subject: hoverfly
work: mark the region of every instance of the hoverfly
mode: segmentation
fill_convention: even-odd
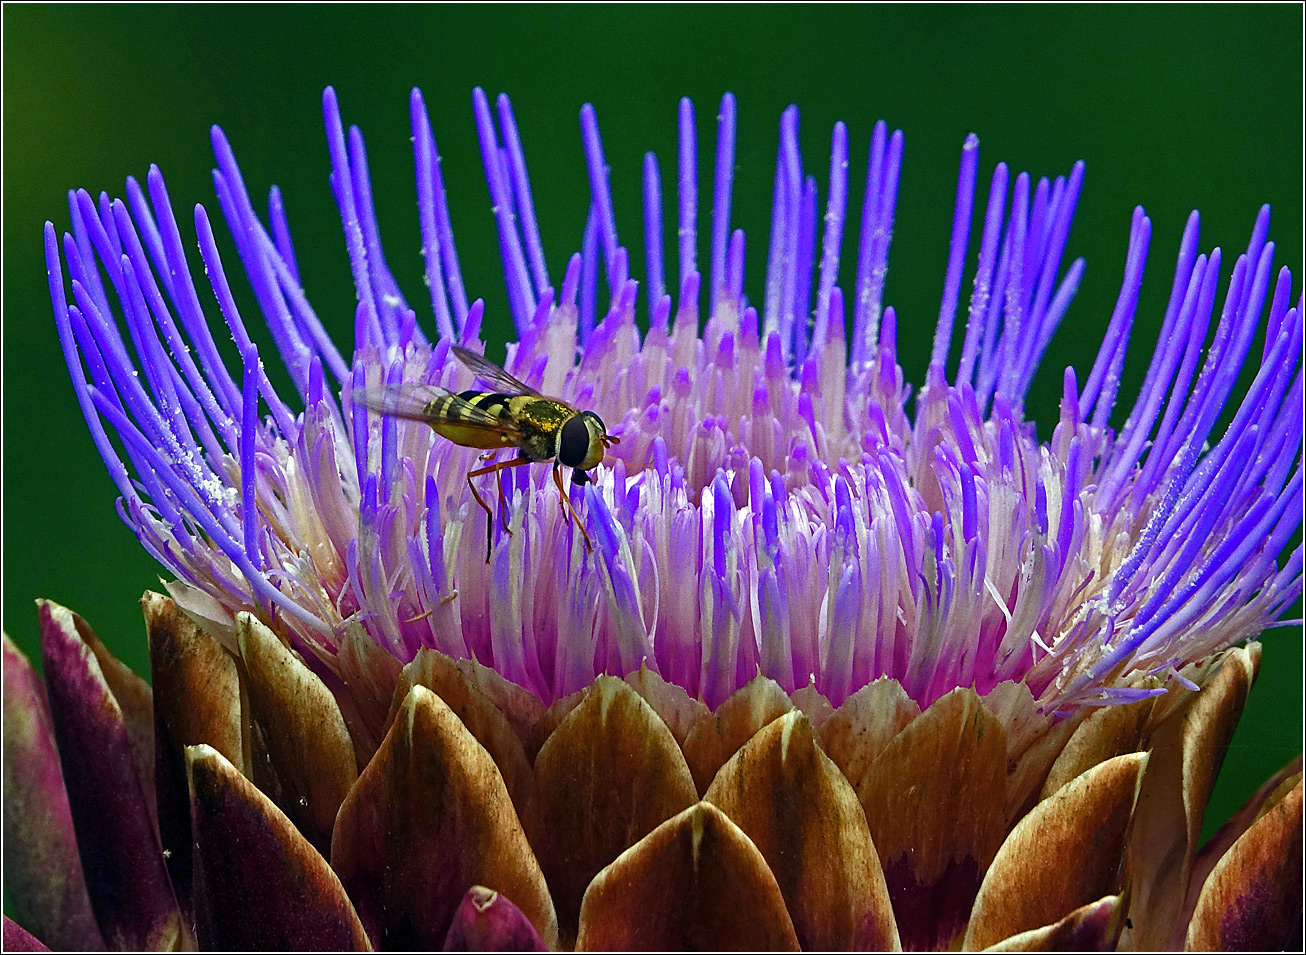
[[[495,391],[469,390],[455,393],[438,386],[413,384],[383,385],[354,394],[355,399],[375,412],[426,423],[439,435],[463,447],[490,449],[483,459],[500,449],[516,447],[520,456],[470,471],[466,479],[476,500],[487,515],[487,564],[491,554],[493,512],[473,483],[474,478],[510,468],[553,459],[553,479],[558,490],[564,518],[570,517],[582,534],[588,551],[593,549],[589,536],[564,491],[561,468],[572,468],[571,481],[580,487],[592,480],[587,472],[601,462],[608,447],[618,442],[595,412],[578,410],[560,399],[544,396],[477,353],[453,345],[452,351],[476,377],[500,390]],[[502,516],[506,502],[501,482],[497,485]]]

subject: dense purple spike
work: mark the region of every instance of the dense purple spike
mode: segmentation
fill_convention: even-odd
[[[1291,272],[1286,266],[1280,269],[1275,285],[1269,316],[1266,325],[1266,337],[1263,344],[1262,359],[1268,354],[1273,340],[1279,333],[1280,327],[1286,317],[1291,294]]]
[[[875,124],[869,148],[867,178],[864,192],[856,274],[853,297],[854,307],[854,336],[851,363],[855,368],[868,359],[868,345],[873,344],[876,333],[873,320],[869,314],[871,305],[870,297],[871,267],[873,239],[879,211],[881,184],[883,180],[885,151],[887,143],[887,124],[882,120]]]
[[[578,337],[581,344],[585,346],[596,323],[597,309],[597,287],[599,266],[598,259],[598,227],[595,207],[591,203],[582,240],[582,267],[580,276]]]
[[[113,206],[124,248],[122,275],[131,296],[124,303],[124,310],[142,368],[155,395],[158,405],[170,418],[173,433],[186,440],[190,440],[189,421],[196,425],[210,452],[217,458],[221,454],[199,402],[191,392],[190,387],[167,357],[156,333],[160,330],[173,353],[186,354],[186,349],[160,291],[154,280],[154,275],[125,206],[117,201]],[[189,370],[199,379],[198,371],[188,360]]]
[[[858,306],[864,308],[860,331],[856,333],[854,348],[861,348],[863,361],[869,359],[878,338],[888,251],[891,238],[899,173],[903,149],[903,136],[901,130],[896,130],[888,139],[877,178],[877,194],[874,213],[869,229],[863,224],[863,242],[867,250],[864,270],[859,259],[857,291]],[[876,135],[880,134],[882,124],[877,124]],[[874,155],[875,142],[873,138],[872,151]]]
[[[1166,456],[1177,452],[1177,448],[1169,449],[1168,440],[1182,400],[1188,398],[1188,388],[1208,326],[1215,293],[1215,281],[1218,277],[1220,266],[1220,249],[1214,249],[1208,264],[1208,288],[1204,292],[1190,331],[1188,347],[1173,392],[1174,396],[1168,405],[1149,458],[1158,455],[1163,462]],[[1196,252],[1200,221],[1198,212],[1190,213],[1182,238],[1167,317],[1172,309],[1177,308],[1182,299],[1183,285],[1191,271]]]
[[[356,125],[348,129],[349,172],[354,181],[354,192],[363,235],[369,273],[376,298],[378,313],[388,342],[396,342],[401,312],[408,307],[396,282],[388,267],[382,244],[371,192],[371,180],[363,134]],[[251,207],[248,218],[253,219]]]
[[[127,203],[131,211],[130,219],[133,223],[138,242],[148,253],[155,272],[154,278],[162,285],[169,298],[173,298],[172,277],[165,267],[162,240],[152,212],[140,184],[134,176],[127,176],[126,185],[128,197]]]
[[[1226,293],[1225,305],[1217,331],[1190,402],[1192,414],[1186,408],[1179,429],[1199,443],[1205,441],[1234,387],[1259,321],[1259,312],[1270,270],[1269,254],[1273,248],[1267,247],[1263,252],[1254,277],[1249,276],[1250,260],[1240,257]]]
[[[422,95],[419,89],[415,88],[410,92],[410,115],[413,143],[419,222],[422,238],[425,282],[429,290],[438,337],[451,341],[455,335],[445,288],[439,236],[436,221],[435,180],[438,175],[438,162],[434,140]]]
[[[501,255],[509,302],[515,325],[519,332],[527,328],[536,305],[513,213],[510,180],[500,160],[498,139],[486,94],[482,88],[478,87],[473,90],[473,106],[485,174],[497,223]]]
[[[785,228],[788,217],[787,208],[787,189],[784,182],[786,173],[782,158],[777,156],[776,170],[774,184],[770,239],[767,264],[763,316],[765,333],[779,332],[781,323],[780,316],[782,305],[782,277],[784,269]]]
[[[147,182],[158,210],[167,269],[174,275],[173,299],[177,307],[179,320],[197,349],[202,370],[196,367],[189,349],[173,347],[173,353],[181,364],[192,386],[208,408],[209,415],[229,447],[234,448],[235,434],[234,416],[239,394],[219,355],[205,316],[202,311],[184,252],[180,234],[161,175],[157,167],[151,167]]]
[[[121,301],[124,291],[120,265],[121,248],[116,233],[110,238],[106,225],[89,194],[84,190],[79,190],[77,196],[80,216],[74,220],[74,227],[80,224],[84,231],[86,243],[94,252],[81,258],[88,276],[98,277],[97,260],[104,270],[117,298]],[[111,315],[112,311],[107,297],[102,293],[96,299],[97,308],[102,314]],[[112,227],[112,215],[108,219],[108,225]]]
[[[1083,179],[1084,165],[1082,161],[1075,164],[1068,180],[1058,178],[1049,210],[1044,256],[1030,311],[1031,333],[1026,338],[1015,372],[1015,395],[1022,396],[1026,393],[1036,370],[1038,362],[1078,285],[1078,278],[1057,284],[1056,277],[1068,238]]]
[[[282,194],[279,186],[273,184],[269,189],[268,216],[274,244],[287,269],[297,284],[301,282],[297,263]]]
[[[215,170],[213,177],[219,205],[225,219],[268,329],[298,392],[302,394],[306,384],[307,367],[312,355],[296,328],[272,273],[263,242],[261,227],[255,220],[243,182],[239,178],[234,156],[218,130],[215,136],[215,151],[219,158],[219,167],[227,167],[227,174]]]
[[[1022,264],[1023,290],[1021,305],[1022,316],[1029,315],[1048,233],[1050,202],[1050,182],[1046,176],[1039,178],[1034,190],[1027,222],[1027,239],[1025,245],[1025,257]]]
[[[155,307],[155,314],[160,319],[171,353],[179,364],[187,382],[229,449],[235,447],[235,430],[229,393],[222,393],[223,380],[230,384],[230,378],[214,373],[219,368],[225,372],[200,308],[176,223],[159,170],[152,166],[147,180],[151,195],[159,211],[159,233],[163,262],[158,270],[173,274],[170,296],[177,307],[178,315],[196,344],[204,370],[198,368],[168,309],[159,302]],[[217,393],[210,386],[210,379],[218,385]]]
[[[574,253],[569,260],[564,276],[561,294],[557,304],[576,305],[582,266],[582,256],[578,253]]]
[[[1031,242],[1037,242],[1037,237],[1030,233],[1029,176],[1023,172],[1018,175],[1014,190],[1010,230],[1011,241],[1010,268],[1003,305],[1003,321],[1001,337],[998,344],[997,372],[992,383],[983,390],[982,397],[993,395],[1009,400],[1013,397],[1015,360],[1024,335],[1028,334],[1027,298],[1031,282],[1028,269],[1027,248]]]
[[[1263,204],[1259,210],[1255,220],[1246,253],[1249,262],[1254,263],[1259,262],[1266,244],[1270,220],[1270,208],[1268,204]],[[1236,303],[1239,311],[1243,309],[1248,291],[1244,289],[1242,298]]]
[[[816,240],[817,200],[817,189],[815,177],[808,176],[805,181],[800,201],[796,263],[794,270],[794,294],[792,310],[794,318],[794,369],[800,368],[807,355],[812,324],[811,289]]]
[[[968,244],[979,156],[979,139],[974,133],[969,133],[963,145],[956,195],[952,232],[943,295],[931,356],[931,364],[943,368],[947,358],[961,285]]]
[[[1043,316],[1038,334],[1026,356],[1022,371],[1018,377],[1017,397],[1023,400],[1032,384],[1034,376],[1049,343],[1067,309],[1077,293],[1086,265],[1085,259],[1081,257],[1072,262]]]
[[[718,116],[716,167],[715,171],[712,225],[711,298],[709,308],[713,310],[727,293],[727,244],[730,233],[729,229],[736,131],[736,110],[734,96],[727,92],[722,99]]]
[[[741,307],[743,294],[745,263],[745,235],[743,229],[736,229],[732,234],[730,244],[727,269],[727,293],[730,301],[737,308]]]
[[[1087,419],[1091,414],[1094,427],[1104,427],[1109,416],[1113,404],[1135,311],[1150,239],[1150,220],[1144,215],[1142,207],[1138,206],[1134,211],[1121,291],[1096,359],[1080,397],[1081,415]]]
[[[1142,455],[1168,389],[1178,368],[1187,343],[1187,330],[1198,305],[1207,267],[1206,256],[1198,256],[1182,304],[1178,311],[1169,315],[1159,334],[1157,347],[1135,405],[1119,435],[1110,465],[1100,479],[1099,494],[1104,501],[1111,501]]]
[[[220,549],[226,554],[243,574],[256,596],[266,598],[312,628],[329,634],[330,629],[324,622],[301,607],[270,584],[250,561],[243,548],[227,531],[198,497],[192,486],[179,476],[159,452],[110,401],[95,401],[96,407],[123,440],[133,445],[135,450],[143,457],[155,475],[160,477],[188,514]],[[93,399],[99,396],[92,392]]]
[[[191,456],[183,448],[172,428],[145,391],[132,364],[113,349],[102,348],[100,352],[122,403],[113,402],[114,406],[126,411],[147,430],[151,446],[160,448],[171,462],[191,462]],[[72,290],[88,320],[88,327],[97,342],[103,343],[119,335],[111,320],[99,315],[89,298],[80,293],[80,286],[75,283]],[[129,290],[123,305],[129,323],[138,321],[136,314],[138,307]],[[226,504],[214,495],[213,488],[205,483],[202,488],[209,493],[209,499],[220,506]]]
[[[550,286],[542,244],[532,198],[522,144],[509,97],[505,94],[500,94],[496,102],[508,158],[507,167],[516,201],[518,221],[524,240],[526,254],[533,281],[536,298],[542,297]]]
[[[262,565],[262,555],[258,539],[258,510],[256,502],[255,449],[255,439],[257,432],[257,409],[259,368],[260,362],[256,348],[251,345],[242,355],[243,369],[242,414],[239,448],[239,456],[242,520],[244,550],[252,565],[259,569]]]
[[[366,320],[380,334],[379,318],[368,274],[363,233],[357,210],[352,181],[349,172],[344,130],[334,89],[328,86],[323,92],[323,108],[332,173],[330,179],[340,213],[356,291]],[[213,127],[215,151],[219,140],[226,142],[219,129]]]
[[[1212,253],[1208,263],[1201,293],[1191,321],[1188,323],[1186,348],[1161,423],[1158,428],[1141,475],[1136,485],[1135,500],[1150,492],[1152,484],[1177,453],[1184,436],[1175,434],[1174,428],[1180,412],[1191,397],[1190,387],[1210,321],[1221,264],[1221,251],[1217,248]],[[1176,274],[1190,274],[1192,265],[1188,249],[1196,247],[1198,215],[1194,212],[1189,218],[1180,250]]]
[[[812,351],[819,354],[823,350],[830,310],[830,296],[837,280],[847,202],[848,151],[846,126],[841,122],[837,122],[832,133],[829,185],[816,306]]]
[[[591,104],[584,104],[580,114],[583,144],[589,173],[593,206],[596,212],[598,229],[611,296],[615,299],[624,283],[625,277],[617,266],[616,259],[618,245],[615,222],[608,180],[608,170],[605,162],[596,114]]]
[[[127,239],[125,245],[133,254],[123,256],[123,275],[131,295],[124,305],[124,310],[137,352],[138,362],[155,396],[155,404],[167,417],[171,432],[190,454],[198,454],[191,426],[197,431],[212,461],[221,460],[223,451],[209,425],[207,414],[165,352],[157,331],[162,330],[174,355],[186,350],[151,274],[130,222],[126,222],[123,232]],[[127,219],[126,209],[118,203],[120,217]]]
[[[1153,611],[1129,638],[1140,647],[1162,628],[1171,630],[1186,626],[1209,609],[1209,601],[1216,587],[1224,585],[1242,566],[1252,551],[1263,546],[1266,535],[1277,519],[1275,502],[1263,496],[1241,519],[1217,545],[1213,553],[1204,559],[1193,576],[1183,581],[1179,575],[1167,576],[1176,586],[1158,591],[1167,599]],[[1278,503],[1285,505],[1290,498],[1286,497]]]
[[[796,323],[803,320],[802,314],[797,311],[797,278],[800,265],[799,251],[802,243],[802,210],[804,181],[798,138],[798,112],[796,106],[790,105],[782,115],[780,123],[780,139],[779,154],[785,170],[784,187],[786,220],[783,233],[780,320],[781,341],[787,353],[792,357]]]
[[[241,353],[250,346],[251,342],[230,289],[207,214],[203,207],[197,205],[195,209],[195,223],[204,267],[225,322],[231,332],[237,348]],[[265,371],[261,371],[260,390],[278,423],[286,434],[293,434],[296,430],[293,425],[293,417],[274,389]]]
[[[646,277],[648,303],[651,315],[659,298],[666,293],[663,259],[663,246],[662,203],[660,177],[656,156],[650,152],[645,155],[643,184],[645,228],[645,244],[647,268]]]
[[[87,273],[80,277],[102,311],[108,311],[108,301],[98,268],[95,267],[95,249],[83,210],[90,205],[89,194],[84,190],[69,190],[68,195],[68,203],[73,235],[78,253],[76,260],[86,263]],[[72,270],[74,258],[70,257],[69,266]]]
[[[130,500],[136,497],[129,475],[114,450],[95,410],[80,362],[70,320],[70,309],[67,304],[59,256],[57,234],[52,223],[46,222],[44,233],[48,284],[54,308],[56,328],[78,402],[90,430],[93,441],[105,463],[111,479],[124,499]]]
[[[1231,453],[1234,444],[1244,432],[1255,433],[1259,443],[1264,437],[1264,430],[1253,427],[1260,407],[1266,402],[1277,407],[1278,399],[1288,387],[1288,380],[1293,368],[1288,359],[1288,350],[1299,337],[1290,332],[1277,338],[1266,362],[1261,365],[1256,376],[1241,402],[1223,437],[1203,460],[1194,475],[1193,481],[1199,485],[1204,481],[1206,474],[1222,465],[1226,456]],[[1249,473],[1248,461],[1241,460],[1240,479]]]
[[[679,284],[683,286],[689,274],[697,269],[696,256],[697,182],[696,134],[692,102],[687,98],[682,98],[679,103],[678,126],[678,198],[679,274]]]

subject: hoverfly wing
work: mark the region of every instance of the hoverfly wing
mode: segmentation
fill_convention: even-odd
[[[422,422],[459,444],[471,444],[455,435],[469,432],[514,438],[520,435],[520,428],[514,420],[486,409],[474,401],[436,385],[415,383],[399,383],[373,386],[352,393],[352,400],[380,414]]]
[[[452,393],[437,385],[410,383],[381,384],[355,390],[351,394],[351,401],[380,414],[429,423],[439,418],[431,411]]]
[[[517,396],[524,395],[540,398],[546,397],[519,380],[481,355],[455,344],[451,349],[458,359],[481,380],[492,385],[504,393]]]

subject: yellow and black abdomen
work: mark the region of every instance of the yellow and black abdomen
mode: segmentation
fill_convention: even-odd
[[[490,449],[511,446],[517,443],[513,434],[514,428],[507,427],[501,432],[486,428],[484,420],[478,418],[475,423],[460,423],[468,419],[467,410],[468,406],[488,418],[504,420],[505,426],[511,419],[508,402],[514,399],[505,394],[481,391],[465,391],[457,394],[447,394],[429,403],[423,410],[429,416],[428,423],[437,434],[461,446]]]

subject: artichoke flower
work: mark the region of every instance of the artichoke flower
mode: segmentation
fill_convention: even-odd
[[[1122,289],[1099,351],[1086,373],[1065,369],[1059,418],[1043,442],[1022,411],[1037,364],[1076,292],[1085,263],[1062,261],[1085,169],[1038,181],[998,163],[989,182],[964,327],[957,324],[979,173],[978,138],[963,143],[949,260],[930,364],[914,401],[897,359],[898,315],[882,301],[903,137],[878,123],[871,138],[854,273],[839,285],[848,197],[848,130],[834,126],[824,210],[800,154],[796,107],[782,114],[767,272],[757,304],[746,296],[744,232],[730,227],[736,108],[727,94],[718,114],[709,265],[700,273],[694,107],[680,103],[675,298],[663,249],[662,173],[653,154],[644,161],[644,297],[617,233],[596,114],[580,112],[592,201],[581,248],[552,285],[510,101],[473,102],[516,334],[503,366],[529,388],[600,415],[620,440],[587,483],[556,484],[543,465],[480,477],[484,510],[468,477],[481,458],[417,421],[375,411],[358,397],[381,388],[460,393],[477,386],[452,346],[481,351],[482,303],[467,303],[431,124],[419,91],[410,99],[418,204],[430,308],[410,305],[387,267],[372,203],[363,138],[325,92],[331,173],[358,295],[352,355],[342,354],[307,301],[279,192],[260,216],[222,131],[213,129],[217,200],[295,396],[283,399],[246,328],[205,208],[194,208],[203,286],[157,167],[122,200],[70,194],[71,233],[44,232],[55,321],[81,408],[120,495],[119,513],[172,578],[141,600],[150,642],[151,684],[118,663],[76,613],[40,602],[44,682],[5,638],[5,719],[6,946],[17,948],[464,949],[1034,949],[1294,947],[1301,944],[1302,761],[1285,766],[1208,845],[1198,846],[1202,812],[1260,661],[1258,642],[1302,591],[1301,517],[1302,298],[1274,265],[1265,207],[1221,291],[1222,251],[1199,252],[1198,214],[1187,221],[1164,324],[1142,388],[1117,430],[1111,425],[1152,227],[1140,207],[1132,218]],[[1238,374],[1260,327],[1265,341],[1254,382],[1235,395]],[[233,372],[218,344],[229,333],[240,360]]]

